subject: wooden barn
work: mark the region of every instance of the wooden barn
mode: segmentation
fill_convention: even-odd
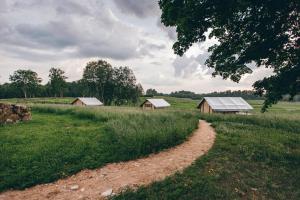
[[[247,103],[243,98],[239,97],[204,97],[201,101],[197,107],[198,108],[200,109],[200,112],[205,113],[230,113],[234,114],[239,113],[247,113],[253,109],[252,106]]]
[[[157,109],[169,107],[171,105],[168,102],[163,99],[146,99],[141,105],[142,108],[145,109]]]
[[[101,106],[104,104],[96,98],[94,97],[79,97],[75,99],[72,103],[72,105],[83,106]]]

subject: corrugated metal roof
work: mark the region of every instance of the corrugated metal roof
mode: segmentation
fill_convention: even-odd
[[[85,105],[92,106],[96,106],[103,105],[103,103],[96,98],[94,97],[78,97],[80,98],[76,98],[78,99],[84,103]]]
[[[154,105],[154,107],[159,108],[165,107],[169,107],[170,105],[168,102],[163,99],[146,99],[146,101],[148,101]]]
[[[247,103],[243,98],[239,97],[204,97],[203,100],[202,100],[199,105],[205,100],[207,101],[207,102],[211,107],[214,111],[248,111],[253,109],[252,106]]]

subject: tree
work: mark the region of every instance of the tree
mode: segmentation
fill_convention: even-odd
[[[9,76],[11,77],[9,78],[13,85],[20,89],[23,92],[24,98],[27,98],[28,94],[30,94],[32,98],[33,93],[34,95],[34,90],[38,87],[41,82],[41,78],[39,78],[36,72],[29,70],[16,70],[13,75]]]
[[[11,98],[21,98],[23,96],[23,92],[17,89],[13,84],[9,83],[5,83],[1,85],[0,86],[0,99]]]
[[[157,96],[158,94],[158,92],[154,89],[150,88],[146,90],[146,95],[149,96]]]
[[[139,95],[140,97],[141,87],[136,86],[136,78],[132,70],[128,67],[123,67],[113,68],[108,62],[101,60],[93,61],[88,63],[84,71],[82,82],[88,86],[90,96],[94,95],[98,97],[107,105],[109,105],[113,103],[117,105],[126,104],[130,102],[137,102]]]
[[[99,61],[95,61],[89,62],[84,70],[83,77],[84,80],[88,85],[90,89],[90,92],[95,93],[96,93],[96,96],[100,98],[105,104],[110,104],[112,95],[107,95],[112,92],[113,73],[113,69],[111,65],[107,62],[102,60],[97,60]]]
[[[118,105],[126,104],[128,101],[137,102],[137,98],[139,97],[138,92],[139,94],[139,89],[141,89],[136,86],[136,78],[132,70],[128,67],[121,67],[117,68],[114,68],[114,94],[115,104]]]
[[[63,97],[63,92],[66,87],[66,81],[67,77],[64,75],[65,73],[64,71],[58,68],[51,68],[49,72],[49,79],[50,77],[49,83],[48,83],[52,93],[55,97],[58,96]]]
[[[80,80],[71,82],[67,82],[66,85],[66,95],[71,97],[86,96],[90,95],[91,97],[90,93],[89,88],[86,82],[82,79]]]
[[[106,104],[110,105],[113,99],[113,69],[111,65],[107,62],[102,60],[97,60],[99,61],[95,61],[89,62],[84,70],[83,78],[84,82],[86,82],[90,90],[90,94],[95,93],[97,97]]]
[[[144,90],[141,84],[139,82],[136,87],[137,88],[137,92],[138,96],[140,96],[144,95]]]
[[[290,94],[291,98],[300,91],[300,4],[299,0],[279,0],[275,1],[243,0],[238,1],[234,0],[221,1],[219,0],[205,0],[201,1],[197,0],[160,0],[159,4],[162,11],[161,21],[167,26],[175,26],[177,33],[177,40],[173,46],[175,53],[181,56],[186,52],[193,43],[201,42],[207,39],[206,33],[209,33],[209,38],[216,37],[220,43],[214,45],[209,48],[211,54],[206,63],[208,67],[214,68],[213,76],[220,75],[225,79],[229,78],[237,83],[245,73],[253,73],[248,64],[253,63],[258,67],[262,66],[273,69],[275,75],[256,82],[253,86],[260,95],[265,94],[266,100],[262,109],[263,112],[272,104],[281,99],[283,94]]]

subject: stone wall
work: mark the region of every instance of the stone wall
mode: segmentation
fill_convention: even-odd
[[[16,105],[12,104],[8,104],[0,103],[0,124],[15,123],[21,121],[26,121],[31,120],[31,116],[30,109],[25,106]]]

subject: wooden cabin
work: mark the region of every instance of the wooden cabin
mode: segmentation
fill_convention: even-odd
[[[168,102],[163,99],[146,99],[141,105],[142,108],[145,109],[153,110],[154,109],[159,109],[168,107],[171,105]]]
[[[78,98],[77,98],[71,103],[72,105],[81,106],[101,106],[104,104],[96,98],[94,97],[80,97]]]
[[[197,107],[202,113],[225,113],[232,114],[243,113],[247,113],[252,110],[253,110],[252,106],[247,103],[243,98],[239,97],[204,97],[200,102]]]

